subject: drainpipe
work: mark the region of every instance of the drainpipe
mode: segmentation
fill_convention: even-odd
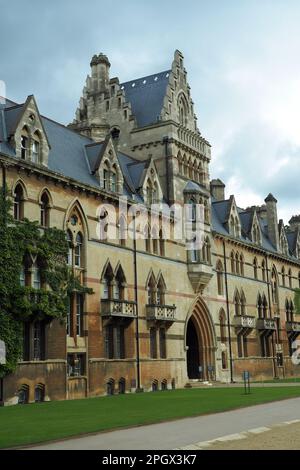
[[[133,243],[133,252],[134,274],[134,288],[135,296],[136,310],[135,329],[136,351],[136,369],[137,383],[136,392],[142,392],[140,376],[140,359],[139,336],[139,320],[138,297],[138,287],[137,264],[137,260],[136,237],[136,219],[134,215],[133,220],[133,228],[134,232]]]
[[[170,188],[169,173],[168,154],[168,146],[169,140],[168,136],[164,136],[166,137],[163,137],[163,142],[165,145],[165,156],[166,174],[166,192],[167,202],[169,205],[170,201]]]
[[[234,382],[233,377],[233,367],[232,348],[231,339],[230,318],[230,310],[229,305],[228,286],[227,271],[226,252],[225,245],[225,241],[223,238],[223,252],[224,266],[225,282],[226,302],[227,323],[228,331],[229,348],[230,366],[230,382],[232,383]]]
[[[271,300],[270,288],[269,273],[268,260],[267,256],[265,256],[266,264],[267,280],[268,294],[269,310],[269,314],[270,318],[272,317]],[[278,378],[277,367],[276,362],[275,351],[274,338],[272,333],[271,340],[272,344],[273,360],[274,378]],[[279,326],[277,320],[276,322],[276,327],[277,325],[276,331],[276,335],[278,340],[279,335],[278,334],[278,330]]]

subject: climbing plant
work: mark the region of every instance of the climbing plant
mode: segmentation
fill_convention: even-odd
[[[294,291],[294,300],[295,310],[297,314],[300,314],[300,288],[295,288]]]
[[[67,264],[68,246],[64,231],[54,228],[41,229],[36,222],[32,222],[26,219],[20,222],[13,219],[11,212],[11,202],[5,197],[5,193],[1,189],[0,202],[0,339],[6,343],[6,364],[0,366],[0,378],[16,369],[18,360],[22,357],[23,335],[23,328],[24,322],[39,319],[50,321],[55,318],[63,320],[66,315],[67,309],[68,295],[75,290],[84,293],[92,293],[91,289],[81,285],[79,280]],[[37,260],[41,269],[42,285],[48,287],[37,289],[20,285],[20,273],[26,259]]]

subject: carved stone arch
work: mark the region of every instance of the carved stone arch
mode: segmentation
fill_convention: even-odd
[[[156,287],[157,281],[156,283],[156,278],[154,274],[152,267],[149,272],[146,280],[145,289],[147,290],[149,286],[151,280],[152,282],[153,280],[153,285],[155,285]]]
[[[124,271],[120,262],[121,261],[119,261],[116,266],[115,270],[114,271],[114,276],[115,278],[120,277],[120,278],[124,284],[124,286],[127,285],[126,277]]]
[[[15,190],[18,185],[21,185],[23,192],[23,197],[24,201],[28,199],[28,194],[26,186],[22,178],[18,178],[12,185],[11,190],[11,196],[13,199],[15,191]]]
[[[184,333],[185,343],[185,348],[187,352],[187,366],[189,378],[199,378],[199,366],[202,366],[202,379],[214,378],[214,373],[213,376],[208,377],[208,366],[213,366],[215,371],[215,353],[217,349],[215,326],[207,306],[202,297],[199,296],[194,302],[191,307],[186,320]],[[189,344],[193,341],[199,344]],[[197,357],[192,357],[194,353]]]
[[[160,270],[157,276],[157,286],[160,282],[161,283],[163,287],[165,292],[167,291],[166,283],[165,282],[164,277],[161,270]]]
[[[114,271],[110,262],[109,258],[108,258],[105,263],[104,267],[103,267],[100,279],[101,282],[104,282],[105,277],[107,274],[108,273],[112,280],[114,277]]]
[[[68,221],[71,216],[73,211],[77,211],[80,217],[83,229],[83,235],[89,239],[89,228],[87,218],[84,211],[82,206],[78,198],[76,198],[70,203],[65,215],[64,222],[64,228],[67,229],[68,227]]]
[[[38,201],[41,206],[42,201],[41,200],[41,199],[44,193],[46,193],[48,197],[49,203],[49,208],[52,208],[53,206],[53,199],[50,192],[47,187],[43,187],[39,193],[38,197]]]

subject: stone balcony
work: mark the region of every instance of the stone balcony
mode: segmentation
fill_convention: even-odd
[[[201,292],[206,286],[212,277],[213,275],[213,270],[211,265],[198,262],[188,262],[188,275],[191,283],[195,292]]]
[[[266,318],[260,318],[258,319],[257,320],[257,329],[260,330],[264,330],[269,331],[271,332],[276,330],[276,322],[274,319]]]
[[[131,318],[135,318],[137,314],[136,313],[136,303],[132,301],[123,300],[109,299],[101,299],[101,316],[106,317],[114,317]]]
[[[256,326],[256,319],[254,316],[244,315],[235,315],[234,318],[233,325],[238,328],[247,329],[254,329]]]
[[[150,304],[146,305],[146,311],[147,319],[150,320],[171,321],[171,322],[175,320],[176,312],[176,307],[174,304],[173,306],[167,305],[155,305]]]
[[[300,322],[288,321],[286,323],[286,329],[288,333],[300,333]]]

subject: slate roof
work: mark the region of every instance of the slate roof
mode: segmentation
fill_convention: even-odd
[[[95,143],[92,139],[79,134],[65,126],[54,121],[46,117],[41,116],[42,123],[48,139],[50,146],[48,161],[48,169],[64,176],[99,189],[99,181],[96,175],[93,174],[101,158],[101,154],[105,146],[105,142],[99,142]],[[14,130],[23,111],[24,103],[17,105],[9,100],[7,100],[4,106],[0,110],[0,152],[14,158],[16,153],[7,138]],[[142,174],[149,163],[148,161],[139,161],[122,153],[118,152],[117,156],[124,178],[124,195],[132,198],[138,188],[140,187]],[[136,194],[134,199],[142,201],[141,196]]]
[[[120,87],[124,90],[126,101],[130,102],[133,115],[135,116],[139,127],[150,125],[158,121],[162,108],[167,86],[169,82],[169,76],[172,70],[166,70],[166,71],[155,74],[126,82],[121,84]]]
[[[227,220],[228,212],[230,205],[230,199],[218,201],[212,197],[212,207],[211,212],[212,226],[212,230],[222,235],[230,235],[226,224]],[[238,207],[238,212],[242,228],[241,233],[240,240],[246,243],[255,245],[248,236],[252,224],[253,214],[251,210],[244,210]],[[276,253],[276,249],[272,244],[268,236],[267,218],[262,218],[258,213],[257,215],[261,230],[261,247],[271,252]],[[292,248],[292,244],[293,237],[287,233],[291,256],[294,251]]]

